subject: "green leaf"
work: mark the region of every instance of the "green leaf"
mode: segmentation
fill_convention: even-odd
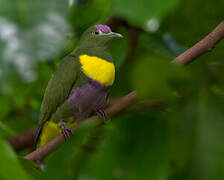
[[[121,0],[115,0],[114,6],[114,10],[116,14],[125,18],[131,23],[138,26],[142,27],[146,27],[145,26],[147,22],[148,21],[153,18],[160,18],[166,14],[169,10],[172,10],[178,1],[178,0],[131,0],[125,0],[119,1]]]
[[[104,140],[96,153],[92,154],[92,158],[85,164],[81,170],[83,175],[80,178],[103,180],[108,179],[121,179],[136,180],[138,179],[143,180],[150,179],[154,180],[161,179],[167,179],[169,173],[169,161],[168,156],[169,152],[167,143],[169,138],[168,133],[167,127],[167,123],[162,117],[158,117],[151,115],[133,114],[130,116],[117,118],[113,123],[114,128],[107,132]],[[136,118],[141,121],[135,121]]]
[[[1,119],[5,118],[10,112],[12,107],[11,98],[5,96],[1,96],[0,99],[0,105],[1,109],[0,118]]]
[[[10,128],[12,127],[10,127],[6,124],[4,122],[0,121],[0,129],[6,132],[7,132],[7,134],[11,136],[16,135],[16,132],[12,129]]]
[[[170,63],[170,62],[171,61],[164,57],[156,55],[147,55],[147,53],[144,57],[140,58],[136,64],[133,69],[132,78],[132,82],[133,86],[137,89],[141,98],[144,97],[157,98],[165,100],[165,99],[169,99],[175,97],[176,97],[176,91],[175,93],[176,86],[181,84],[181,80],[182,81],[188,78],[188,74],[186,70],[181,67],[178,66]]]
[[[30,161],[26,159],[22,158],[24,157],[19,157],[19,160],[21,164],[28,174],[35,178],[39,177],[40,176],[42,172],[38,166],[37,165],[37,164],[32,161]]]
[[[0,179],[3,180],[14,180],[12,179],[21,180],[28,180],[30,179],[28,175],[26,173],[23,168],[20,164],[17,157],[11,148],[6,142],[1,139],[0,140],[0,157],[1,161],[0,170]]]

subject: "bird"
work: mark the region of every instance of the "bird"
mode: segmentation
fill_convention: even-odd
[[[43,146],[59,134],[62,133],[66,141],[72,135],[71,127],[74,126],[82,120],[93,114],[95,114],[102,118],[106,118],[106,114],[104,110],[109,91],[113,84],[115,79],[115,66],[110,51],[110,42],[114,39],[123,37],[121,34],[113,32],[109,26],[99,24],[101,25],[95,25],[90,27],[83,33],[77,46],[72,52],[64,57],[60,62],[48,83],[47,87],[45,91],[40,110],[38,130],[37,131],[35,141],[35,147],[38,148]]]

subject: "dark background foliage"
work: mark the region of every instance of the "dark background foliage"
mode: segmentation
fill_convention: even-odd
[[[224,104],[224,79],[223,72],[224,42],[219,43],[212,52],[202,56],[185,68],[178,67],[170,63],[175,57],[201,39],[213,29],[223,18],[224,1],[218,0],[78,0],[69,1],[60,0],[0,0],[0,137],[0,179],[12,180],[41,179],[56,179],[103,180],[108,179],[149,180],[195,180],[224,179],[224,114],[223,110]],[[162,101],[163,108],[154,109],[146,108],[120,116],[112,122],[105,125],[100,134],[104,139],[97,143],[95,152],[85,152],[79,147],[84,140],[85,135],[82,131],[45,160],[45,167],[43,172],[33,168],[33,164],[21,157],[28,153],[28,149],[15,154],[12,149],[3,139],[14,135],[36,125],[41,102],[48,80],[61,58],[75,48],[83,31],[91,25],[106,23],[111,25],[112,29],[123,34],[125,39],[114,41],[111,48],[117,69],[116,81],[111,91],[111,97],[119,97],[137,88],[139,99],[156,100]]]

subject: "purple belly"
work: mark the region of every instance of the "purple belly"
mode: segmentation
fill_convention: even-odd
[[[76,109],[78,109],[78,111],[75,115],[76,117],[78,116],[79,118],[77,119],[82,119],[87,117],[92,113],[93,113],[98,110],[103,109],[106,103],[106,101],[108,93],[110,87],[107,87],[101,84],[94,80],[91,79],[90,78],[86,84],[76,88],[69,98],[68,101]]]

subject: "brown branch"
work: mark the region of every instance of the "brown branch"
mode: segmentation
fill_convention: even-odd
[[[34,144],[34,140],[36,133],[37,127],[33,127],[15,136],[11,137],[10,137],[7,139],[6,139],[11,146],[15,151],[19,151],[28,148],[32,148]],[[154,100],[142,100],[144,101],[140,101],[126,108],[125,107],[124,113],[134,112],[139,111],[151,110],[164,110],[164,105],[162,102]],[[122,98],[123,97],[118,97],[120,98],[113,98],[109,99],[106,108],[107,108],[115,104],[119,103]]]
[[[224,21],[223,21],[210,33],[203,39],[196,44],[194,46],[187,50],[172,61],[173,63],[178,64],[185,65],[190,63],[198,57],[206,53],[211,51],[219,41],[221,41],[224,37]]]
[[[212,50],[218,42],[224,38],[224,22],[222,22],[208,35],[203,39],[192,47],[183,53],[175,59],[172,62],[176,64],[184,65],[188,64],[198,57]],[[62,135],[58,135],[57,137],[48,143],[44,146],[34,151],[26,156],[24,157],[27,159],[35,161],[41,160],[55,149],[58,145],[64,141],[64,139]],[[109,106],[106,110],[108,117],[112,117],[119,114],[122,111],[128,106],[131,104],[135,104],[136,98],[136,91],[133,91],[133,92],[116,101]],[[92,121],[92,120],[96,119],[96,117],[92,117],[84,121]],[[12,140],[8,140],[13,146],[14,142],[16,145],[15,140],[10,139]],[[77,127],[72,130],[74,130],[80,126],[77,126]],[[33,134],[32,132],[31,135]]]
[[[183,65],[189,64],[190,63],[197,58],[206,53],[212,51],[212,50],[224,37],[224,21],[222,21],[218,26],[204,38],[193,46],[181,54],[172,61],[172,63]],[[108,20],[107,24],[113,28],[116,29],[120,26],[124,26],[130,30],[130,29],[135,28],[135,30],[136,32],[133,31],[132,33],[143,32],[145,31],[142,29],[131,26],[128,22],[120,17],[114,16],[113,16]],[[130,40],[133,41],[137,42],[137,39],[136,34],[133,34],[133,39]],[[131,46],[134,44],[131,42],[129,42],[130,46]],[[133,57],[133,54],[129,55],[129,56]],[[137,48],[133,46],[133,50],[135,48]],[[130,57],[127,58],[130,59]]]
[[[28,147],[32,147],[33,145],[34,140],[37,129],[37,127],[32,127],[34,128],[31,128],[16,136],[11,137],[7,139],[7,142],[13,147],[15,151],[18,151],[24,149]]]
[[[59,134],[59,135],[49,142],[43,146],[37,149],[31,153],[24,157],[25,158],[33,161],[38,162],[42,161],[45,157],[56,149],[64,140],[64,138],[62,134]],[[108,117],[111,118],[117,115],[121,112],[127,107],[135,102],[137,98],[136,97],[136,91],[133,91],[119,100],[119,102],[117,102],[108,107],[105,111]],[[80,124],[72,129],[73,132],[84,123],[88,122],[89,121],[93,121],[99,119],[95,116],[93,117],[92,117],[82,121]]]

